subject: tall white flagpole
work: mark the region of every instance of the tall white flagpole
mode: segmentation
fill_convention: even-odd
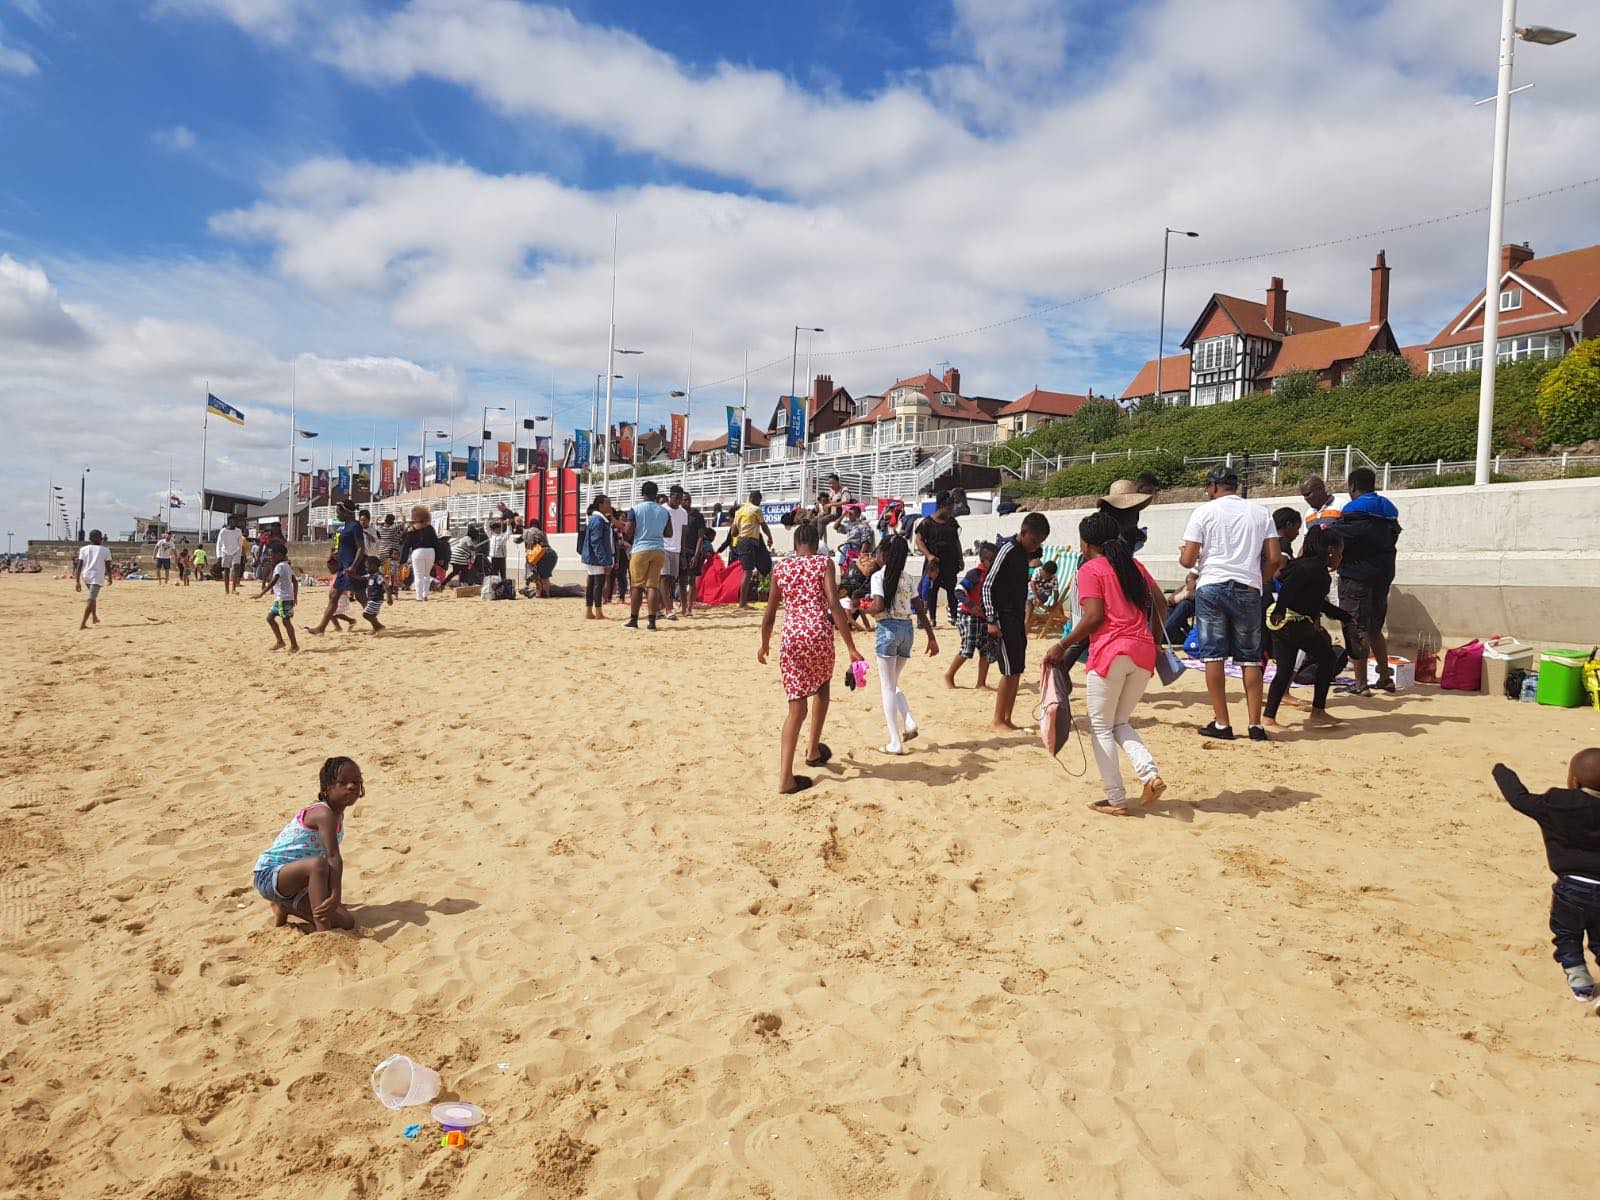
[[[694,331],[691,335],[685,393],[686,404],[685,423],[685,445],[683,449],[683,483],[687,486],[688,464],[689,459],[688,448],[691,436],[690,431],[690,424],[692,416],[692,391],[694,340]]]
[[[613,252],[611,279],[611,298],[606,375],[605,418],[605,460],[602,472],[602,492],[608,487],[612,455],[611,431],[614,377],[617,252],[619,217],[614,213]]]
[[[208,428],[210,391],[208,379],[205,386],[202,445],[202,466],[200,491],[202,538],[209,538],[209,512],[206,493],[206,467],[208,452]]]
[[[297,360],[292,363],[291,408],[291,431],[289,441],[289,465],[288,488],[286,495],[286,509],[287,517],[285,535],[287,541],[297,540],[297,506],[296,448],[297,426]]]
[[[748,402],[748,347],[744,353],[744,372],[741,398],[739,432],[739,451],[736,462],[736,494],[734,504],[735,510],[744,499],[743,469],[748,422],[747,410]]]

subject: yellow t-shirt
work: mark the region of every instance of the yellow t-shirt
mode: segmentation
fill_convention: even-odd
[[[762,536],[762,514],[759,506],[746,502],[736,512],[732,522],[736,540],[745,538]]]

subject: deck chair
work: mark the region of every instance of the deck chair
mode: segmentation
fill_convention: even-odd
[[[1041,566],[1046,562],[1055,562],[1057,571],[1055,597],[1051,604],[1045,606],[1030,604],[1027,614],[1026,629],[1028,637],[1042,636],[1061,637],[1071,628],[1077,572],[1082,560],[1081,551],[1064,546],[1046,546],[1041,549]]]

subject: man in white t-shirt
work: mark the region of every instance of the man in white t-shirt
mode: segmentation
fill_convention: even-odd
[[[688,514],[684,504],[684,489],[679,485],[674,485],[670,488],[667,506],[670,513],[670,531],[664,535],[666,557],[661,580],[662,603],[668,620],[678,620],[678,614],[674,607],[675,590],[677,586],[681,568],[683,534],[687,523]]]
[[[243,572],[243,555],[244,533],[238,526],[238,518],[230,514],[223,529],[219,531],[216,541],[216,551],[226,593],[236,591]]]
[[[1306,507],[1303,517],[1306,529],[1330,526],[1339,519],[1343,507],[1348,503],[1348,499],[1339,497],[1331,493],[1322,477],[1313,474],[1305,478],[1300,485],[1300,492]]]
[[[156,575],[159,582],[164,584],[169,582],[174,549],[174,544],[169,532],[163,532],[154,547]]]
[[[1230,657],[1242,668],[1250,740],[1267,741],[1262,725],[1263,639],[1264,628],[1262,598],[1266,582],[1276,576],[1282,557],[1277,531],[1267,510],[1238,496],[1238,475],[1231,467],[1219,466],[1208,474],[1205,485],[1208,502],[1193,513],[1184,532],[1179,562],[1186,570],[1198,566],[1199,576],[1195,596],[1200,658],[1204,661],[1207,688],[1215,719],[1200,730],[1202,736],[1232,741],[1226,692],[1225,661]]]
[[[111,558],[109,550],[103,543],[103,533],[96,529],[89,532],[89,543],[81,548],[74,566],[75,591],[82,591],[87,584],[89,595],[80,624],[80,630],[86,629],[89,622],[100,623],[97,613],[97,599],[101,588],[111,583]]]

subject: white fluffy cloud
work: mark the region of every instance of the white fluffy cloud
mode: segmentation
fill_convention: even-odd
[[[0,75],[8,75],[26,77],[36,74],[38,70],[37,64],[29,54],[15,47],[0,42]]]

